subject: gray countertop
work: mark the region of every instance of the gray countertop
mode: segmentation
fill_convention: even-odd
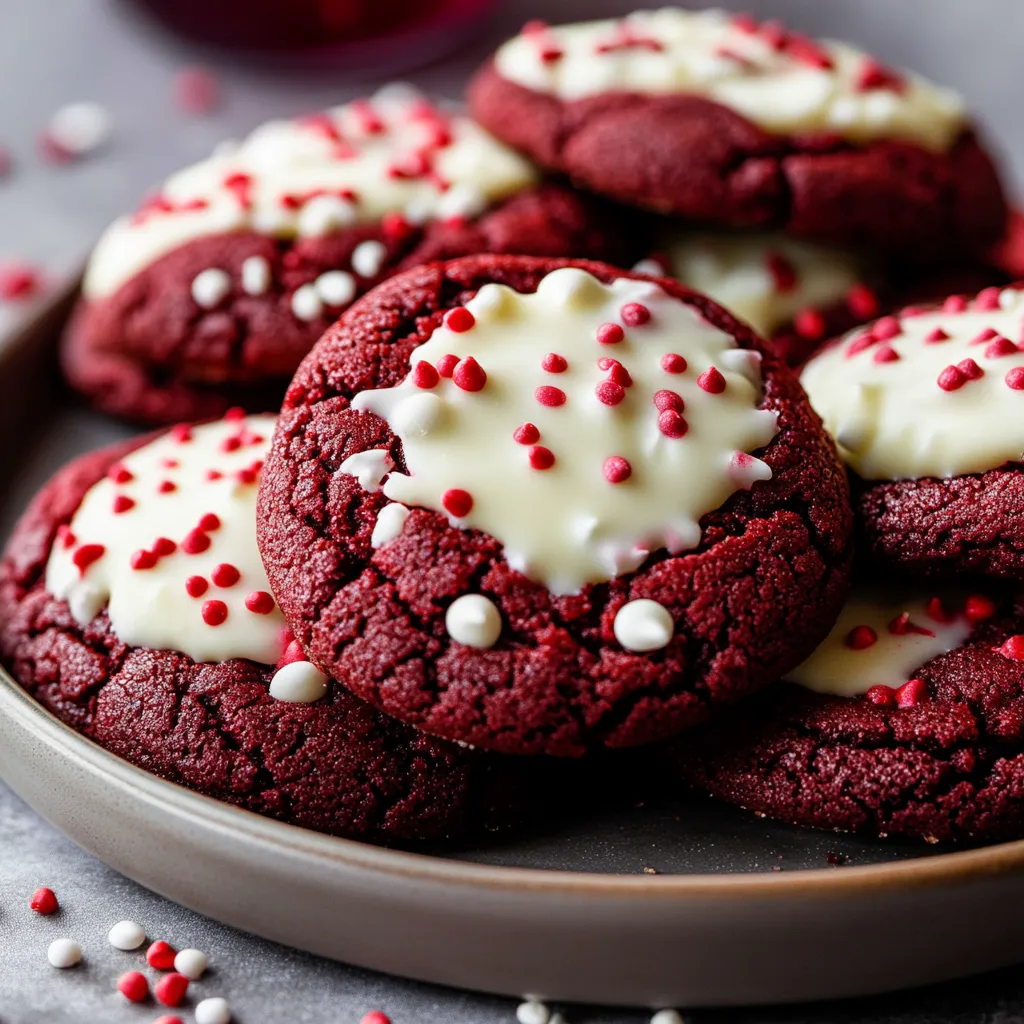
[[[77,267],[101,228],[170,171],[209,152],[222,138],[239,136],[264,119],[341,101],[378,82],[353,80],[338,71],[261,70],[201,52],[154,31],[121,3],[80,0],[0,1],[0,143],[16,160],[12,176],[0,184],[0,259],[29,258],[59,277]],[[148,892],[103,866],[45,823],[0,784],[0,1024],[151,1021],[160,1014],[152,1005],[131,1008],[112,990],[115,977],[134,966],[134,954],[116,952],[104,938],[110,925],[124,917],[140,921],[150,936],[209,950],[214,970],[195,988],[197,996],[226,995],[242,1024],[284,1021],[353,1024],[368,1010],[381,1009],[397,1024],[482,1024],[515,1020],[513,1001],[442,990],[337,965],[237,933]],[[847,36],[895,63],[903,63],[966,92],[1007,160],[1007,178],[1017,190],[1024,176],[1024,132],[1019,129],[1019,42],[1024,28],[1024,6],[1016,0],[856,0],[752,0],[735,6],[782,17],[813,33]],[[852,1024],[1002,1024],[1024,1020],[1024,967],[928,990],[827,1006],[695,1013],[694,1022],[848,1022]],[[621,0],[519,0],[497,15],[489,37],[444,63],[404,76],[429,91],[456,98],[468,74],[493,43],[530,16],[564,21],[587,14],[627,11],[632,5]],[[79,98],[95,100],[112,111],[115,134],[104,151],[70,167],[48,167],[35,156],[34,139],[56,108]],[[210,117],[189,119],[175,112],[170,98],[174,73],[191,62],[215,67],[223,82],[224,104]],[[87,960],[79,970],[58,973],[46,964],[46,945],[61,934],[74,935],[84,946]],[[57,919],[39,919],[25,905],[32,890],[45,883],[57,890],[65,908]],[[648,1014],[563,1007],[569,1024],[646,1021]],[[19,316],[18,307],[0,305],[0,331]]]

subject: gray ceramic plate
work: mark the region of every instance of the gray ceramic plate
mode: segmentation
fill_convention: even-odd
[[[34,808],[111,866],[165,896],[237,927],[336,959],[406,976],[492,992],[586,1002],[689,1006],[814,999],[860,994],[935,981],[1023,960],[1024,842],[954,853],[911,844],[890,844],[791,829],[700,801],[611,808],[599,816],[574,816],[541,832],[433,855],[409,854],[326,837],[234,809],[145,774],[74,733],[25,696],[9,677],[0,674],[0,776]],[[120,436],[118,428],[69,404],[53,383],[52,337],[66,311],[67,295],[0,347],[0,449],[7,481],[0,519],[6,529],[42,480],[67,457]]]

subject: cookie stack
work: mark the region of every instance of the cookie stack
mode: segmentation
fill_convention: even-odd
[[[237,148],[174,175],[142,209],[112,226],[96,248],[62,353],[67,377],[98,409],[164,430],[82,458],[56,474],[22,518],[0,569],[0,654],[23,686],[64,721],[137,765],[214,797],[312,829],[379,842],[413,842],[514,823],[565,795],[565,762],[646,745],[671,779],[796,824],[952,839],[1024,835],[1024,607],[1013,586],[1024,570],[1018,403],[1024,401],[1023,296],[990,261],[1006,230],[1007,210],[996,172],[957,95],[851,48],[724,13],[669,9],[561,28],[532,23],[496,53],[469,86],[470,120],[396,87],[317,116],[265,125]]]

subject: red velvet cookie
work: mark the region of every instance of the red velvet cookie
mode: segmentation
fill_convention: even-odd
[[[562,172],[585,187],[623,201],[715,225],[748,228],[780,228],[795,236],[845,246],[865,246],[926,262],[945,262],[950,252],[980,254],[1003,235],[1007,210],[996,170],[976,137],[962,98],[917,76],[896,71],[846,44],[818,42],[771,22],[759,24],[748,16],[667,8],[612,20],[551,27],[535,22],[500,48],[470,86],[470,109],[480,123],[545,167]]]
[[[952,579],[966,573],[1019,580],[1024,569],[1024,478],[1021,469],[1024,436],[1024,352],[1020,347],[1024,289],[991,287],[972,297],[953,296],[940,306],[909,309],[851,333],[812,359],[802,372],[802,383],[854,476],[855,510],[863,554],[879,566],[917,576]]]
[[[267,583],[256,548],[254,506],[260,459],[269,442],[272,416],[229,419],[88,454],[62,469],[39,494],[16,527],[0,568],[0,650],[4,664],[36,699],[76,730],[141,768],[218,799],[307,828],[381,843],[440,838],[516,819],[537,796],[528,786],[528,766],[478,754],[429,737],[382,715],[319,672],[288,635]]]
[[[1019,838],[1024,834],[1024,635],[1024,604],[979,594],[946,601],[923,592],[908,602],[863,597],[850,603],[826,643],[792,676],[800,682],[781,683],[741,706],[736,712],[663,748],[670,773],[720,798],[763,815],[802,825],[940,841]]]
[[[845,478],[793,375],[746,328],[709,300],[677,284],[592,263],[512,257],[473,257],[419,268],[386,282],[346,312],[303,362],[288,392],[260,492],[258,538],[267,569],[287,621],[311,656],[343,684],[389,713],[433,734],[502,752],[579,755],[589,748],[634,746],[674,734],[706,718],[712,708],[750,694],[804,657],[830,626],[848,585],[850,520]]]
[[[82,301],[64,340],[62,363],[70,383],[103,411],[144,423],[159,424],[218,415],[235,403],[255,410],[276,409],[288,379],[319,335],[354,298],[397,270],[431,260],[484,251],[632,260],[644,250],[642,227],[622,224],[621,214],[562,185],[540,182],[534,168],[464,117],[448,115],[421,98],[391,89],[316,116],[265,124],[235,150],[218,154],[171,177],[135,214],[115,222],[100,241],[85,274]]]

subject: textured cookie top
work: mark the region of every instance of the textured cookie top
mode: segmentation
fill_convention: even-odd
[[[636,570],[652,552],[665,549],[673,554],[696,547],[701,541],[700,519],[736,493],[772,476],[769,466],[749,453],[768,444],[776,433],[776,413],[761,408],[760,354],[738,347],[733,337],[651,282],[621,278],[606,284],[580,268],[561,268],[545,276],[532,294],[522,294],[503,284],[486,284],[464,305],[448,312],[442,325],[411,354],[409,376],[396,387],[362,392],[353,398],[353,408],[382,416],[403,445],[405,472],[396,471],[386,449],[358,453],[341,466],[374,488],[385,475],[384,496],[402,504],[443,512],[454,526],[478,529],[500,541],[509,565],[559,595]]]
[[[913,595],[899,601],[889,594],[863,589],[852,593],[830,634],[807,660],[786,676],[787,680],[820,693],[851,697],[867,693],[876,686],[898,689],[909,681],[915,671],[933,658],[959,647],[970,635],[983,609],[991,615],[993,606],[976,597],[969,601],[944,599],[935,595]]]
[[[913,74],[883,67],[872,57],[848,45],[832,41],[815,41],[787,30],[776,21],[759,24],[748,16],[732,16],[717,10],[694,12],[666,7],[658,11],[636,12],[623,18],[551,27],[534,22],[498,50],[495,61],[499,75],[522,86],[570,101],[609,92],[676,93],[703,96],[732,109],[769,132],[788,135],[815,132],[837,133],[856,143],[892,138],[905,140],[939,152],[948,148],[966,125],[965,104],[959,95]]]
[[[860,279],[860,261],[850,253],[789,238],[779,233],[703,233],[685,232],[664,240],[669,273],[689,286],[707,295],[747,322],[763,336],[769,336],[806,310],[829,306],[847,298]]]
[[[127,455],[99,482],[88,490],[70,523],[59,530],[46,567],[46,590],[67,601],[73,616],[84,627],[105,607],[114,633],[122,642],[135,647],[180,651],[197,661],[221,662],[238,657],[273,665],[281,654],[284,621],[274,601],[256,545],[255,504],[260,471],[274,431],[274,416],[233,416],[201,427],[179,427]]]
[[[533,167],[465,117],[449,115],[410,90],[392,88],[312,116],[264,123],[234,150],[219,153],[175,174],[135,214],[118,219],[101,238],[87,269],[83,290],[91,299],[107,295],[156,258],[198,237],[248,229],[279,238],[326,235],[350,223],[373,223],[392,213],[413,222],[476,215],[491,203],[532,185],[537,180]]]
[[[910,309],[853,332],[809,362],[801,378],[813,406],[837,442],[843,459],[865,480],[882,480],[950,477],[987,471],[1021,459],[1024,448],[1024,351],[1019,347],[1024,309],[1024,291],[1019,287],[986,289],[970,300],[956,295],[936,309]]]

